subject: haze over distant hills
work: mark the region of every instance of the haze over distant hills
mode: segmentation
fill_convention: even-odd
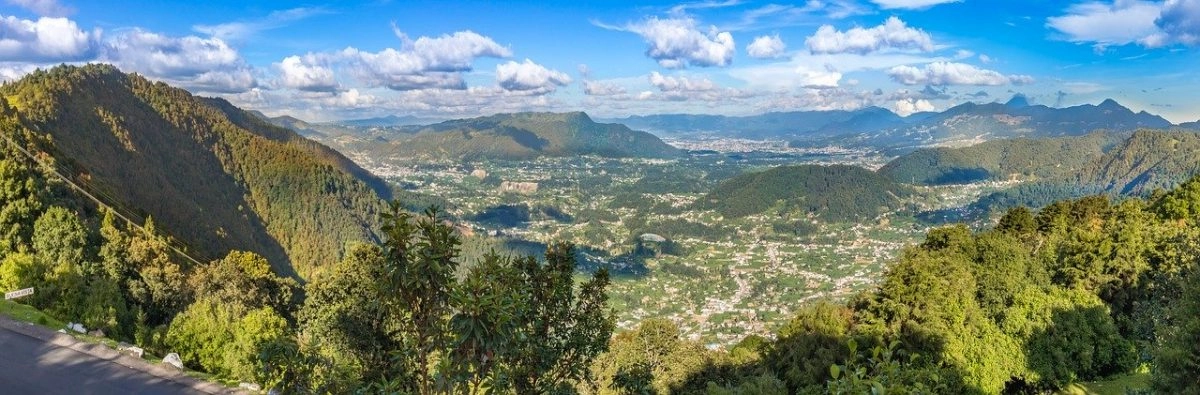
[[[830,144],[879,148],[911,148],[942,145],[963,146],[1000,138],[1023,137],[1033,138],[1083,135],[1095,130],[1131,131],[1140,128],[1167,128],[1175,125],[1161,117],[1144,111],[1135,113],[1110,98],[1100,103],[1061,108],[1030,104],[1023,95],[1016,95],[1006,103],[964,103],[941,112],[924,112],[902,117],[887,109],[872,107],[855,110],[776,112],[750,116],[667,114],[608,119],[634,128],[666,135],[706,134],[719,136],[758,139],[792,139],[794,147]]]
[[[501,159],[516,160],[547,156],[595,155],[609,157],[631,157],[664,158],[675,157],[683,153],[649,133],[632,130],[624,125],[596,123],[584,112],[567,113],[517,113],[448,121],[421,127],[412,126],[365,130],[360,126],[308,126],[316,132],[338,129],[341,133],[323,141],[357,152],[364,152],[375,157],[396,157],[414,159]],[[287,120],[272,118],[277,125],[286,125]]]

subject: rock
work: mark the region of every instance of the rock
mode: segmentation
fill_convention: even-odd
[[[486,170],[480,169],[476,169],[471,172],[471,175],[477,178],[482,179],[486,178],[488,174]]]
[[[86,329],[82,324],[78,323],[70,322],[72,323],[68,323],[67,328],[79,333],[87,333]]]
[[[88,332],[88,335],[98,337],[105,337],[105,333],[101,330],[96,330]]]
[[[56,332],[61,333],[65,333],[63,334],[67,333],[65,329],[60,329]]]
[[[143,358],[144,354],[144,349],[136,346],[131,346],[121,350],[124,352],[132,356],[139,358]]]
[[[238,385],[240,389],[244,389],[249,391],[256,392],[261,391],[261,386],[254,383],[242,382]]]
[[[173,366],[180,370],[184,369],[183,363],[180,357],[177,353],[169,353],[163,358],[163,363]]]

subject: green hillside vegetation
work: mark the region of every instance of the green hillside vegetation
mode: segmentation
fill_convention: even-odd
[[[1014,177],[1046,179],[1074,173],[1102,156],[1108,150],[1129,135],[1121,133],[1095,132],[1084,136],[1036,139],[1020,138],[994,140],[963,148],[933,148],[921,149],[893,160],[878,171],[896,182],[930,185],[957,184],[984,181],[1006,180]]]
[[[1151,200],[1133,199],[1115,202],[1101,196],[1056,202],[1036,213],[1024,208],[1010,209],[994,229],[974,232],[961,225],[935,229],[892,264],[876,287],[842,304],[822,302],[797,307],[796,317],[776,332],[774,341],[751,336],[727,350],[708,350],[700,344],[679,338],[678,328],[668,321],[649,319],[633,331],[619,334],[592,367],[602,394],[646,393],[777,394],[941,393],[1048,393],[1082,382],[1120,378],[1149,367],[1153,391],[1161,393],[1193,393],[1200,390],[1195,368],[1200,353],[1195,346],[1200,330],[1200,266],[1200,181],[1199,177]]]
[[[1081,166],[1078,170],[1035,182],[1026,184],[981,198],[976,206],[986,211],[1022,205],[1033,207],[1041,207],[1057,199],[1074,198],[1091,194],[1103,194],[1111,196],[1146,196],[1155,190],[1172,188],[1200,171],[1200,159],[1196,155],[1200,150],[1200,133],[1186,130],[1139,130],[1101,156]]]
[[[467,160],[490,159],[521,160],[544,156],[563,156],[594,155],[610,157],[672,158],[682,153],[649,133],[631,130],[623,125],[595,123],[583,112],[569,113],[527,113],[505,114],[469,119],[449,121],[425,127],[410,138],[399,137],[390,144],[374,148],[377,154],[417,159],[462,159]]]
[[[390,187],[333,150],[303,138],[289,130],[272,125],[219,99],[196,98],[183,90],[122,73],[111,66],[91,65],[82,67],[60,66],[48,71],[40,71],[0,88],[0,94],[16,111],[7,115],[31,130],[45,134],[52,143],[43,150],[60,160],[72,178],[140,217],[153,217],[162,230],[187,244],[190,252],[204,260],[217,259],[232,250],[256,251],[266,257],[279,274],[307,277],[317,275],[323,266],[340,259],[344,242],[376,240],[375,228],[382,197],[390,197]]]
[[[910,194],[907,188],[876,173],[856,166],[842,165],[800,165],[796,166],[780,166],[769,170],[741,175],[724,181],[704,197],[697,201],[697,207],[716,210],[724,216],[738,218],[765,212],[773,207],[779,207],[782,213],[815,214],[828,221],[842,221],[871,218],[884,212],[901,208],[901,197]]]

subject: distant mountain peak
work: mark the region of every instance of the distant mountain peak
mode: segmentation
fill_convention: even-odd
[[[1030,106],[1028,99],[1024,94],[1016,93],[1007,103],[1006,101],[1005,106],[1012,108],[1017,108],[1026,107]]]
[[[1125,108],[1121,105],[1112,98],[1108,98],[1101,102],[1097,107],[1104,108]]]

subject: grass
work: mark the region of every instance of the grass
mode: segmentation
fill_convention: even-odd
[[[47,315],[33,307],[14,302],[10,300],[0,301],[0,314],[10,317],[17,320],[31,323],[52,328],[65,328],[66,324],[58,320]]]
[[[1137,372],[1113,377],[1105,381],[1086,382],[1073,384],[1063,389],[1059,394],[1066,395],[1123,395],[1127,393],[1127,390],[1144,390],[1149,388],[1150,384],[1150,377],[1149,373],[1143,372]]]

